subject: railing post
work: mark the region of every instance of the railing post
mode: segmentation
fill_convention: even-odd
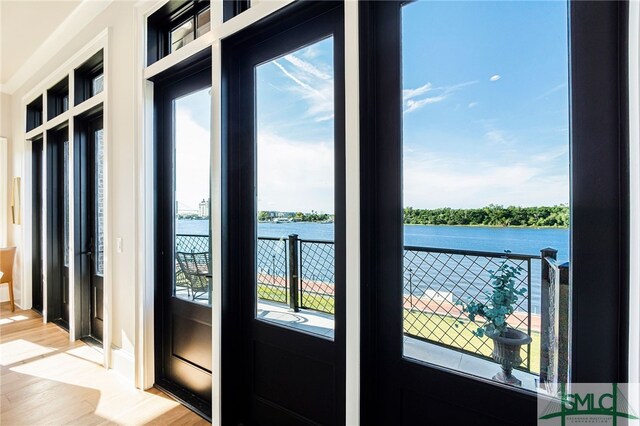
[[[569,261],[559,266],[559,273],[560,277],[559,281],[558,310],[558,343],[557,347],[558,353],[558,383],[568,383],[569,379],[569,325],[569,299],[570,295],[569,290]]]
[[[288,241],[289,245],[288,249],[289,253],[289,304],[291,309],[295,312],[299,312],[298,289],[298,282],[299,278],[298,267],[299,263],[298,244],[298,234],[291,234]]]
[[[550,326],[551,322],[551,301],[554,296],[551,292],[552,290],[550,276],[550,266],[545,259],[548,258],[557,259],[557,249],[546,248],[541,251],[541,313],[541,327],[540,334],[541,338],[540,367],[540,381],[543,383],[548,381],[548,369],[552,354],[548,353],[552,344],[552,339]]]

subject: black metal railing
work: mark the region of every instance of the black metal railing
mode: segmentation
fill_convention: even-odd
[[[526,294],[519,299],[514,314],[508,320],[511,327],[519,329],[534,337],[534,344],[539,344],[540,315],[532,315],[532,299],[537,298],[539,293],[532,294],[532,272],[540,270],[540,256],[424,247],[404,246],[404,332],[406,336],[489,359],[493,345],[488,338],[477,338],[472,333],[477,326],[465,319],[458,301],[486,301],[492,289],[491,271],[496,271],[503,262],[523,269],[516,279],[516,288],[527,288]],[[330,241],[303,239],[294,234],[286,238],[259,237],[257,243],[257,290],[259,299],[287,304],[295,311],[304,309],[333,314],[335,299],[335,245]],[[176,243],[182,251],[208,251],[208,236],[178,235]],[[532,345],[523,348],[521,370],[539,372],[539,359],[532,357]]]
[[[541,259],[538,256],[463,250],[455,250],[425,247],[405,246],[404,257],[404,335],[490,359],[493,345],[489,338],[478,338],[473,333],[478,326],[466,320],[458,301],[468,302],[472,301],[487,302],[493,289],[491,275],[504,261],[510,266],[521,268],[521,274],[514,279],[516,289],[527,288],[526,294],[520,297],[515,307],[515,313],[507,320],[510,326],[532,335],[532,262]],[[529,371],[538,367],[532,365],[531,344],[523,349],[521,369]]]
[[[267,300],[286,304],[288,300],[288,290],[289,286],[288,277],[288,267],[287,263],[288,259],[287,249],[288,241],[285,239],[271,238],[264,237],[258,239],[257,250],[257,287],[258,297],[263,300]]]

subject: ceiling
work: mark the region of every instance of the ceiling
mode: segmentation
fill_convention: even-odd
[[[66,18],[81,4],[83,0],[0,0],[0,85],[4,85],[12,79],[20,69],[47,39],[55,29],[59,27]]]

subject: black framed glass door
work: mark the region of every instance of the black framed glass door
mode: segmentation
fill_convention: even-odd
[[[155,172],[155,221],[156,308],[155,333],[156,385],[179,399],[205,417],[211,417],[212,365],[210,214],[209,208],[210,180],[211,59],[210,51],[191,61],[179,70],[170,70],[156,81],[154,97],[156,109]]]
[[[103,112],[100,106],[75,119],[75,135],[73,168],[75,184],[75,194],[74,203],[75,209],[74,232],[75,258],[76,326],[77,337],[101,342],[103,338],[104,304],[103,306],[104,284],[104,226],[105,210],[104,159],[105,153]]]
[[[369,2],[361,5],[363,23],[362,68],[369,70],[362,80],[361,112],[364,116],[362,133],[363,199],[363,334],[362,423],[405,424],[463,424],[471,419],[478,424],[536,423],[536,392],[546,392],[545,384],[569,382],[626,382],[624,338],[615,343],[609,334],[589,349],[587,342],[596,323],[618,337],[625,334],[625,308],[616,301],[629,285],[622,271],[625,263],[617,248],[624,240],[625,171],[616,154],[625,150],[624,131],[614,119],[624,108],[624,99],[615,88],[625,60],[613,46],[624,29],[625,5],[602,2],[557,4],[480,3],[458,4],[429,2]],[[538,256],[507,251],[441,247],[433,243],[448,225],[482,224],[474,209],[486,213],[513,209],[494,204],[487,206],[432,206],[427,203],[502,199],[506,196],[535,198],[535,179],[523,179],[520,171],[536,169],[530,178],[551,165],[562,170],[569,205],[564,207],[571,229],[557,255],[571,262],[562,266],[545,244]],[[523,266],[524,281],[511,276],[513,288],[526,287],[501,324],[507,328],[523,330],[531,338],[519,351],[523,363],[514,361],[512,372],[521,382],[503,380],[490,350],[482,360],[486,335],[464,329],[477,319],[469,315],[470,297],[492,306],[501,265]],[[569,326],[557,341],[549,340],[558,299],[564,300]],[[545,357],[558,358],[560,345],[571,345],[572,357],[564,353],[565,376],[557,376]],[[533,118],[545,126],[557,119],[568,121],[551,137],[535,136],[542,126],[523,125]],[[554,63],[567,80],[549,85],[547,90],[530,91],[555,73],[547,67]],[[405,224],[434,224],[440,226],[418,243],[417,229]],[[564,138],[568,146],[552,155],[547,144],[568,130]],[[495,224],[512,233],[511,225],[522,218],[502,216]],[[491,35],[507,27],[510,40],[490,43]],[[542,186],[537,196],[552,197],[559,181],[552,186]],[[492,240],[518,247],[527,237],[505,240],[498,236]],[[556,292],[555,304],[547,298],[553,287],[551,280],[568,293]],[[599,320],[585,316],[590,306],[599,306]],[[601,244],[608,246],[605,257],[589,249]],[[516,59],[509,66],[507,53],[494,56],[493,48],[509,52]],[[467,131],[474,126],[482,126],[480,135]],[[483,283],[489,284],[489,296],[482,296]],[[596,114],[608,118],[596,122],[588,118]],[[596,68],[590,65],[594,55],[601,60]],[[555,268],[556,275],[545,275],[545,268]],[[570,50],[562,42],[562,34],[567,34]],[[536,273],[530,267],[537,262],[543,264]],[[482,30],[469,38],[475,24]],[[544,28],[544,35],[526,37]],[[605,106],[598,101],[604,97],[612,101]],[[600,80],[609,82],[604,88],[594,83]],[[474,70],[474,60],[486,65]],[[556,30],[561,37],[545,38]],[[523,156],[498,163],[510,155]],[[525,152],[536,146],[540,154]],[[455,240],[455,235],[447,235],[447,244]],[[617,194],[605,200],[601,193]],[[540,72],[523,79],[533,69]],[[597,178],[587,170],[598,169]],[[425,205],[404,204],[418,200]]]
[[[344,422],[344,365],[345,361],[344,294],[344,220],[344,50],[342,6],[331,1],[292,5],[223,43],[224,96],[228,113],[223,134],[223,258],[222,366],[227,374],[222,377],[222,415],[224,424],[340,424]]]

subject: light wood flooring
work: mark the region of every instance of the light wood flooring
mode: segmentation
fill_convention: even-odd
[[[109,424],[132,425],[209,425],[206,421],[158,390],[140,391],[115,372],[106,370],[101,364],[102,355],[98,350],[79,341],[70,343],[68,333],[53,324],[43,324],[42,319],[36,312],[16,309],[12,314],[9,303],[0,303],[0,422],[3,426],[42,425],[104,425]]]

